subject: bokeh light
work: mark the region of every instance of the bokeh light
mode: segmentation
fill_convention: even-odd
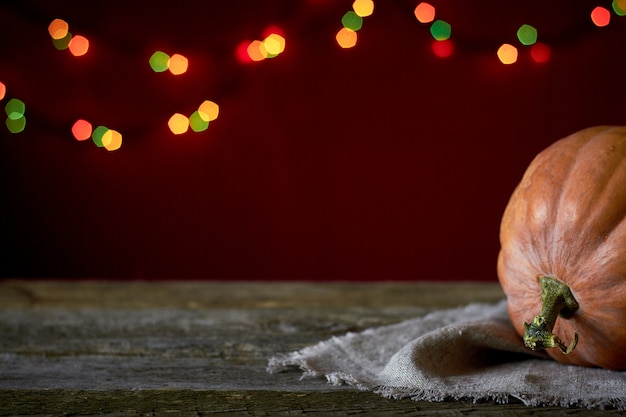
[[[454,43],[449,39],[441,41],[433,40],[431,44],[431,48],[433,52],[437,57],[442,58],[446,58],[451,56],[454,52]]]
[[[12,119],[8,117],[7,116],[6,123],[7,129],[12,133],[18,133],[22,132],[25,128],[26,124],[26,118],[23,116],[16,119]]]
[[[512,64],[517,61],[518,53],[517,48],[514,46],[506,43],[501,45],[497,52],[498,57],[503,64]]]
[[[340,47],[345,49],[354,47],[357,42],[357,33],[354,31],[347,28],[343,27],[338,32],[336,36],[336,40]]]
[[[363,22],[363,18],[353,11],[351,10],[344,14],[341,21],[344,27],[353,31],[357,31],[361,29]]]
[[[619,16],[625,16],[626,14],[626,0],[613,0],[612,3],[612,7],[615,13]]]
[[[414,11],[415,16],[420,23],[429,23],[433,21],[435,17],[435,8],[428,3],[423,2],[418,4]]]
[[[451,34],[451,25],[446,22],[442,20],[437,20],[431,24],[430,30],[431,34],[435,40],[442,41],[450,38]]]
[[[48,25],[48,31],[52,39],[59,40],[65,38],[69,31],[69,26],[67,22],[61,19],[55,19]]]
[[[102,139],[103,147],[109,151],[113,151],[119,149],[122,144],[122,135],[117,131],[112,129],[108,129],[104,134]]]
[[[263,45],[268,54],[268,57],[274,57],[285,51],[285,38],[277,33],[271,33],[263,40]]]
[[[24,102],[18,99],[14,98],[9,100],[5,106],[5,111],[8,118],[12,120],[17,120],[25,116],[24,115],[26,110]]]
[[[153,71],[158,73],[163,72],[167,70],[169,65],[170,57],[169,55],[161,51],[155,51],[149,59],[149,64]]]
[[[52,39],[53,44],[57,50],[63,50],[68,49],[70,43],[72,39],[72,34],[69,32],[67,32],[66,36],[60,39]]]
[[[268,54],[262,41],[258,40],[253,40],[248,46],[246,50],[249,58],[251,60],[256,62],[264,60],[268,55]]]
[[[599,27],[603,27],[607,26],[610,22],[611,15],[609,11],[605,7],[598,6],[593,9],[591,13],[591,19],[594,24]]]
[[[353,3],[353,9],[356,14],[361,17],[367,17],[373,14],[374,8],[374,4],[373,0],[355,0]]]
[[[527,46],[535,44],[537,41],[537,31],[532,25],[524,24],[518,29],[517,33],[517,37],[521,44]]]
[[[549,46],[543,43],[539,42],[531,46],[530,53],[531,57],[534,61],[538,63],[542,63],[547,62],[550,58],[551,54],[551,50]]]
[[[195,132],[201,132],[207,129],[209,125],[209,121],[202,116],[199,111],[195,111],[189,118],[189,125],[191,129]]]
[[[188,67],[188,59],[184,56],[180,54],[175,54],[170,57],[168,65],[170,72],[175,75],[179,75],[183,74],[187,71]]]
[[[6,85],[4,83],[0,82],[0,100],[4,99],[4,98],[6,94]]]
[[[215,120],[219,114],[219,105],[214,102],[209,100],[206,100],[199,106],[198,110],[199,116],[204,120],[208,122]]]
[[[173,114],[168,121],[168,125],[172,133],[178,135],[183,134],[187,132],[189,127],[189,120],[185,115],[178,113]]]
[[[88,39],[81,35],[77,35],[72,38],[69,43],[68,47],[71,54],[77,57],[85,55],[89,48],[89,43]]]
[[[96,146],[100,147],[104,147],[103,138],[104,134],[109,130],[107,127],[103,126],[97,126],[93,131],[91,136],[93,141]]]
[[[75,139],[79,141],[83,141],[89,139],[92,134],[92,125],[87,120],[79,119],[73,124],[72,129],[72,133]]]

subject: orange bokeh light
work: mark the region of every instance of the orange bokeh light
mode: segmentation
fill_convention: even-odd
[[[611,15],[610,11],[603,7],[599,6],[593,9],[591,13],[591,19],[594,24],[599,27],[603,27],[607,26],[610,22]]]
[[[89,48],[89,43],[88,39],[80,35],[76,35],[70,40],[68,48],[72,54],[77,57],[82,56],[86,54]]]
[[[180,54],[175,54],[170,57],[168,68],[170,72],[175,75],[180,75],[185,73],[188,69],[188,59],[184,56]]]
[[[512,45],[506,43],[501,45],[497,52],[498,57],[503,64],[512,64],[516,62],[518,57],[518,53],[517,48]]]
[[[202,120],[209,122],[214,120],[218,118],[219,112],[219,105],[214,102],[209,100],[205,100],[198,108],[198,112]]]
[[[357,33],[354,31],[347,28],[343,27],[338,32],[336,36],[336,40],[340,47],[345,49],[354,47],[357,42]]]
[[[87,121],[82,119],[78,119],[72,127],[72,133],[75,139],[79,141],[83,141],[89,139],[92,134],[92,124]]]
[[[48,27],[48,31],[52,39],[59,40],[63,39],[67,35],[69,30],[69,26],[67,22],[61,19],[54,19]]]
[[[415,16],[420,23],[429,23],[433,21],[435,17],[435,10],[434,6],[433,6],[428,3],[423,2],[418,4],[414,11]]]
[[[268,55],[268,53],[262,41],[258,40],[253,40],[255,41],[250,42],[248,46],[246,51],[248,56],[251,60],[256,62],[264,60]]]
[[[0,100],[4,99],[4,98],[6,94],[6,87],[4,83],[0,82]]]
[[[171,116],[168,122],[168,125],[172,133],[178,135],[186,133],[189,127],[189,118],[179,113],[175,113],[175,114]]]

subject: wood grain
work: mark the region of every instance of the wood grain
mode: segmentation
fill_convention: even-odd
[[[268,358],[276,353],[292,351],[336,335],[392,323],[422,315],[434,309],[462,305],[471,302],[494,302],[504,297],[497,284],[473,283],[444,284],[432,283],[319,283],[131,282],[9,281],[0,283],[0,415],[141,416],[145,415],[216,416],[302,416],[358,415],[365,416],[427,415],[541,415],[550,413],[594,415],[594,411],[576,409],[530,408],[515,402],[508,404],[452,402],[435,403],[391,400],[347,386],[334,386],[321,379],[301,379],[297,371],[269,375],[265,369]],[[603,413],[620,414],[611,409]]]

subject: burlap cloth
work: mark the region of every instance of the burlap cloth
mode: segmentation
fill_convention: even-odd
[[[506,309],[506,301],[495,304],[472,304],[462,308],[435,311],[425,316],[390,325],[332,338],[296,352],[276,355],[269,360],[267,372],[274,373],[298,366],[303,372],[303,377],[326,377],[329,382],[335,384],[345,383],[389,397],[433,401],[467,399],[475,401],[488,400],[504,403],[515,397],[528,406],[549,405],[626,410],[626,373],[593,368],[563,365],[526,349],[511,325]]]

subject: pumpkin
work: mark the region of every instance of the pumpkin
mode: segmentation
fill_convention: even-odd
[[[544,349],[551,358],[563,363],[626,371],[626,127],[600,126],[582,130],[556,142],[537,155],[527,169],[505,208],[500,227],[500,249],[497,266],[498,277],[507,299],[508,313],[516,330],[529,348],[536,350]]]

